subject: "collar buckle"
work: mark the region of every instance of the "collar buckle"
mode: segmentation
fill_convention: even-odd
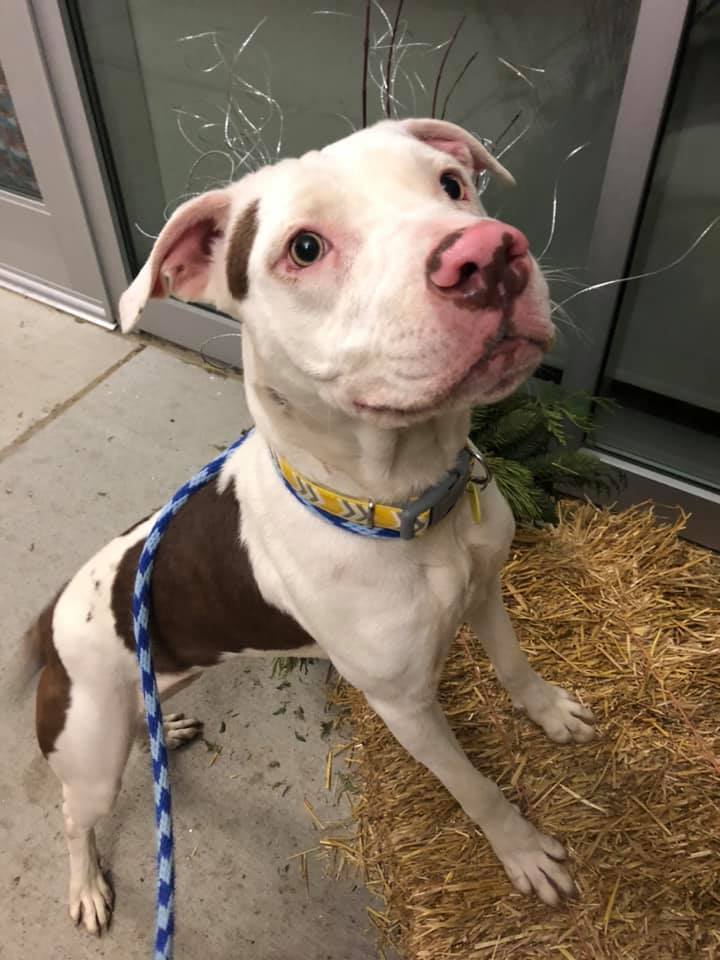
[[[418,498],[404,505],[400,515],[400,538],[406,540],[413,539],[418,531],[418,521],[422,514],[429,510],[429,520],[425,526],[429,527],[436,524],[446,516],[456,504],[464,492],[468,482],[472,477],[471,451],[464,447],[459,453],[456,463],[438,483],[428,489]]]
[[[492,480],[492,472],[480,451],[470,438],[468,438],[465,445],[465,449],[469,454],[472,459],[470,470],[469,482],[477,486],[480,491],[486,490]],[[475,468],[481,469],[480,475],[475,475]]]

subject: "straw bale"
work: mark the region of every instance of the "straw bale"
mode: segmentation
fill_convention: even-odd
[[[336,699],[349,710],[354,748],[350,754],[358,835],[353,846],[340,840],[343,858],[361,861],[370,888],[384,897],[386,909],[370,916],[405,960],[507,960],[620,960],[720,959],[720,563],[715,555],[677,539],[684,519],[671,526],[658,523],[649,504],[617,514],[568,501],[555,528],[519,532],[504,577],[506,599],[521,642],[543,677],[576,691],[597,716],[599,737],[587,745],[557,746],[515,710],[496,682],[478,641],[465,626],[459,631],[439,692],[455,732],[475,765],[493,779],[537,826],[567,844],[580,896],[555,911],[514,891],[482,835],[440,784],[399,746],[357,692],[341,685]]]

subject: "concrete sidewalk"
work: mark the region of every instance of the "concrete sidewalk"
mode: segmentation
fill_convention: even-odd
[[[0,670],[4,667],[20,635],[52,594],[100,545],[154,508],[249,423],[240,381],[210,372],[177,352],[110,333],[0,290],[0,619]],[[243,658],[209,673],[173,700],[173,708],[203,718],[208,741],[223,747],[218,756],[200,741],[171,756],[177,863],[177,960],[358,960],[377,956],[365,908],[369,897],[357,878],[326,879],[321,864],[310,856],[307,889],[295,854],[318,845],[319,835],[303,804],[307,798],[323,822],[338,821],[347,813],[323,787],[326,664],[317,664],[306,677],[292,676],[288,687],[270,678],[270,661]],[[0,723],[5,747],[0,757],[0,956],[5,960],[94,960],[99,957],[145,960],[151,956],[154,896],[153,811],[148,755],[134,748],[116,809],[99,827],[97,841],[116,890],[116,912],[111,930],[100,942],[73,928],[66,907],[67,859],[62,832],[59,784],[40,754],[34,738],[33,697],[12,706],[0,696]]]

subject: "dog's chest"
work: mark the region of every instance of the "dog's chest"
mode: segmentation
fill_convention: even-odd
[[[445,613],[437,616],[453,633],[459,622],[472,602],[485,593],[487,586],[499,573],[507,555],[513,532],[512,517],[504,499],[494,485],[483,496],[481,521],[475,522],[469,501],[464,500],[459,503],[453,515],[446,520],[447,527],[433,544],[428,543],[427,557],[421,562],[419,591],[427,596],[433,605],[439,605]]]
[[[498,573],[507,554],[513,528],[511,512],[494,485],[482,494],[482,522],[474,522],[469,499],[464,497],[447,517],[422,537],[409,541],[371,539],[343,531],[318,519],[278,488],[274,474],[254,473],[267,479],[268,486],[248,483],[254,472],[246,469],[235,474],[239,496],[243,503],[244,531],[260,589],[268,601],[292,613],[333,657],[355,645],[385,658],[389,638],[424,638],[445,641],[454,633],[475,593]],[[273,504],[274,523],[268,524],[268,505]]]

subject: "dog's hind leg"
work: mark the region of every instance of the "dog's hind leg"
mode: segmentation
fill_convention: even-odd
[[[110,812],[117,796],[135,728],[138,704],[137,686],[126,671],[97,671],[91,683],[88,676],[70,678],[60,659],[54,659],[47,663],[39,682],[37,704],[38,739],[52,769],[62,783],[64,829],[70,861],[69,907],[71,917],[77,925],[82,921],[88,931],[99,935],[109,922],[112,908],[112,893],[101,871],[95,839],[95,825],[100,818]],[[57,718],[57,710],[65,701],[63,723],[51,745],[47,742],[48,719]]]
[[[202,734],[204,727],[203,721],[193,717],[187,717],[183,712],[165,714],[163,718],[166,747],[170,750],[174,750],[195,739]]]
[[[70,859],[69,913],[76,925],[82,921],[89,932],[99,935],[109,924],[113,903],[112,891],[102,872],[96,846],[94,825],[100,817],[111,810],[118,789],[109,784],[93,785],[89,790],[87,784],[63,784],[63,810],[65,835]]]

